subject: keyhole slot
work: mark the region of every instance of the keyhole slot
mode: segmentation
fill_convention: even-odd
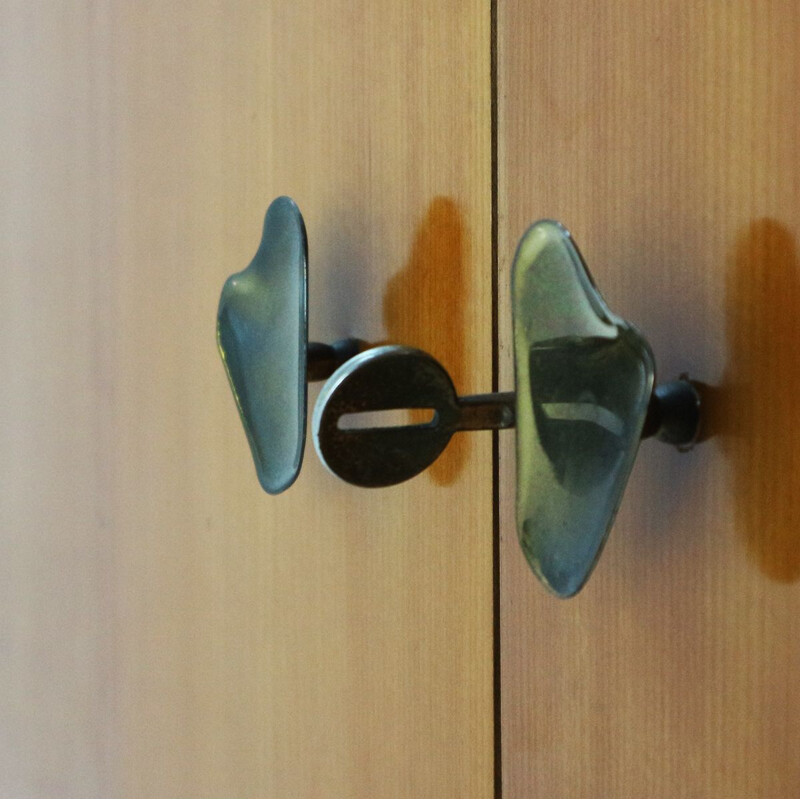
[[[392,409],[372,410],[344,414],[339,417],[337,423],[338,429],[344,431],[374,429],[435,427],[438,421],[438,412],[433,408],[396,408]]]

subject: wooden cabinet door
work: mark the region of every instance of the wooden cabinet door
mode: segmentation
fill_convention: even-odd
[[[704,417],[712,438],[686,455],[649,441],[643,445],[616,523],[595,575],[575,600],[557,601],[535,583],[517,546],[513,520],[513,437],[503,437],[500,472],[501,519],[502,785],[507,796],[796,796],[800,789],[800,582],[800,438],[794,412],[800,387],[800,266],[797,245],[800,228],[800,6],[793,2],[511,2],[498,3],[498,181],[501,386],[510,385],[510,325],[504,291],[517,239],[534,218],[555,217],[569,226],[610,306],[635,323],[651,341],[662,379],[685,373],[710,385]]]
[[[282,496],[261,492],[215,345],[215,311],[223,280],[249,263],[259,239],[264,211],[273,196],[291,194],[304,212],[310,240],[311,337],[325,341],[347,335],[422,346],[447,365],[462,392],[485,391],[491,382],[491,23],[489,2],[242,2],[32,3],[25,0],[0,7],[0,137],[3,195],[2,336],[0,550],[0,794],[239,795],[487,795],[493,787],[492,658],[492,461],[489,435],[461,437],[431,471],[400,487],[366,491],[347,486],[322,470],[310,445],[299,481]]]
[[[7,2],[0,9],[3,329],[0,666],[0,791],[5,794],[484,795],[494,786],[493,716],[499,712],[502,791],[504,795],[792,795],[800,790],[797,670],[800,556],[793,401],[800,387],[794,353],[798,329],[798,10],[792,2],[502,2],[490,2],[92,3]],[[492,159],[495,155],[500,387],[511,387],[508,271],[517,239],[530,221],[548,215],[570,226],[611,306],[639,325],[653,345],[662,378],[685,371],[710,385],[706,417],[713,438],[688,455],[645,443],[604,557],[587,588],[573,601],[555,601],[535,583],[514,540],[512,433],[501,434],[499,485],[493,487],[490,436],[459,436],[432,470],[401,487],[371,491],[350,488],[325,473],[310,450],[298,483],[276,499],[260,491],[214,344],[214,316],[221,282],[252,258],[265,206],[278,194],[294,195],[307,219],[311,256],[311,335],[322,340],[349,335],[421,346],[445,363],[463,393],[486,391],[492,383]],[[493,708],[492,488],[499,492],[501,706]],[[492,151],[492,91],[497,100],[496,153]]]

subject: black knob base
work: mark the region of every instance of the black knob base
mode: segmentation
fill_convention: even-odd
[[[689,450],[700,439],[701,395],[694,383],[684,376],[677,380],[657,385],[651,398],[641,438],[655,437],[660,441],[676,446],[681,450]]]
[[[345,338],[329,344],[310,341],[307,347],[307,381],[319,381],[327,379],[337,368],[359,353],[366,346],[361,340],[353,338]]]

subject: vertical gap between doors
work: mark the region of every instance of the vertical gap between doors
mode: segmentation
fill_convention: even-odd
[[[492,554],[493,574],[493,612],[492,616],[493,638],[493,734],[494,798],[502,798],[502,756],[500,632],[500,552],[499,517],[499,437],[496,429],[492,434],[492,490],[493,550]],[[492,339],[492,392],[499,392],[498,255],[498,109],[497,60],[497,0],[490,0],[490,75],[491,109],[491,221]]]

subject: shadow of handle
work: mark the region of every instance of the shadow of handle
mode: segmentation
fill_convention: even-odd
[[[383,314],[389,342],[417,347],[430,353],[442,363],[449,373],[458,392],[465,391],[466,362],[464,320],[464,306],[469,292],[467,246],[461,213],[453,200],[445,197],[437,197],[432,200],[422,221],[416,231],[408,260],[404,268],[390,280],[384,296]],[[470,436],[454,436],[443,453],[426,472],[436,484],[448,485],[456,479],[465,462],[470,444]]]
[[[754,221],[738,238],[729,265],[726,302],[729,359],[721,386],[707,393],[708,412],[703,416],[710,421],[733,468],[736,525],[749,554],[764,574],[776,581],[790,583],[800,578],[800,427],[797,422],[800,393],[800,278],[796,242],[788,227],[767,218]]]

